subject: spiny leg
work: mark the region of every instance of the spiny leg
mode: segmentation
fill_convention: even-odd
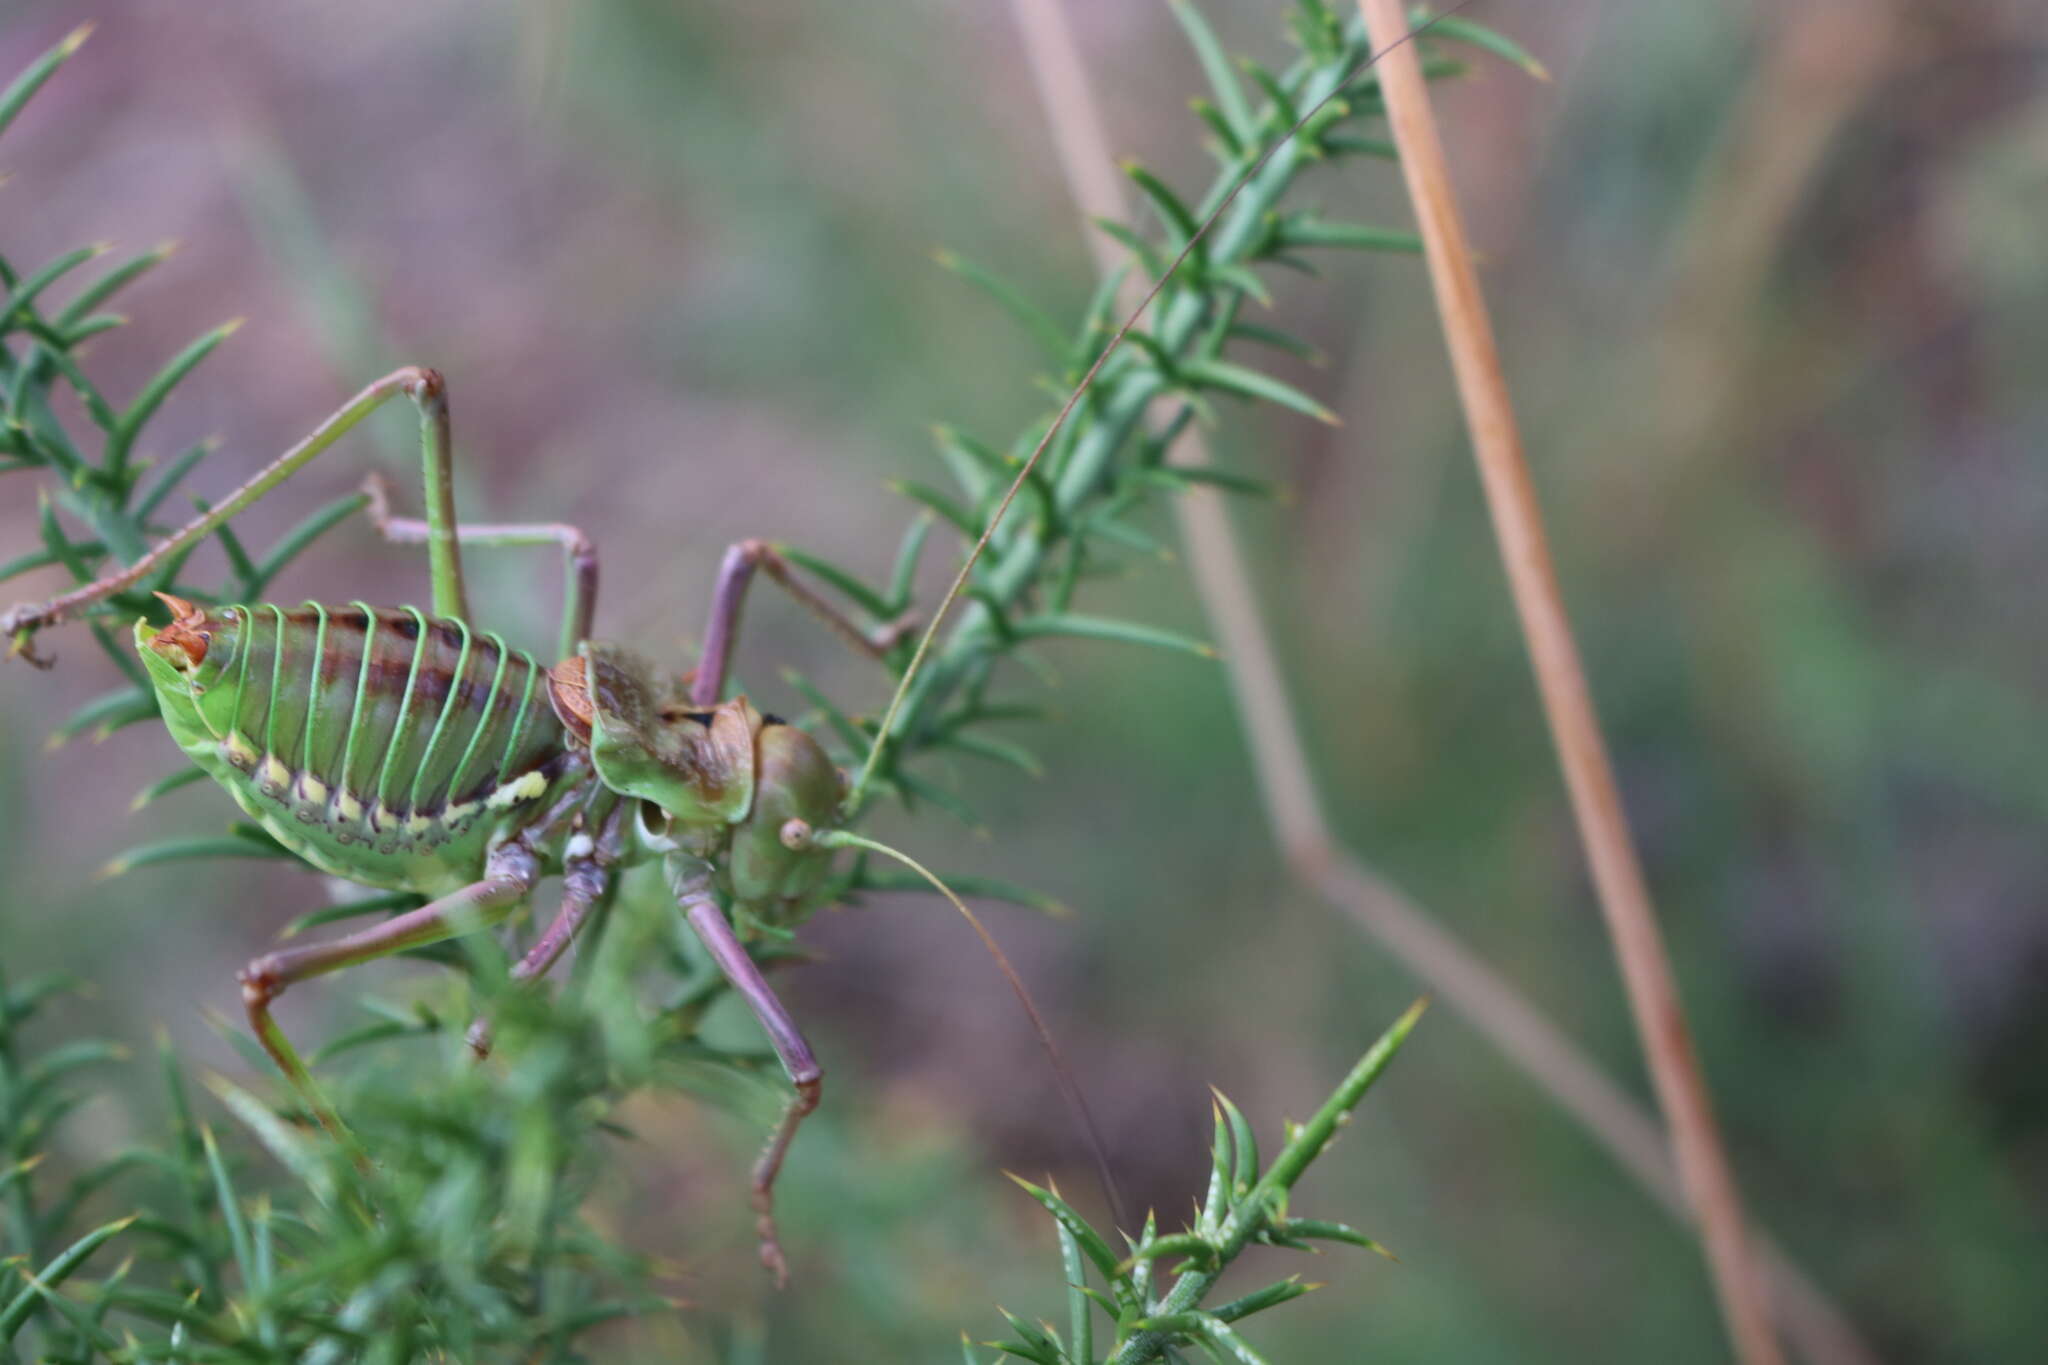
[[[767,1145],[753,1168],[751,1187],[762,1263],[775,1277],[778,1287],[787,1286],[788,1271],[773,1215],[772,1189],[792,1140],[803,1119],[819,1106],[823,1072],[795,1023],[766,982],[711,895],[708,876],[671,861],[670,870],[685,917],[727,979],[752,1010],[782,1062],[794,1088]]]
[[[729,546],[722,562],[715,588],[701,656],[691,686],[691,704],[700,708],[715,705],[721,698],[745,594],[756,569],[766,570],[768,576],[854,648],[878,660],[907,633],[911,624],[906,617],[868,633],[802,581],[793,565],[765,541],[751,539]]]
[[[389,399],[403,392],[419,407],[435,612],[441,616],[466,617],[459,549],[456,541],[451,469],[451,431],[444,380],[436,370],[408,366],[373,382],[320,424],[310,435],[266,466],[215,507],[194,519],[127,568],[40,604],[20,604],[0,615],[0,636],[11,641],[12,651],[38,663],[29,643],[34,631],[65,621],[84,609],[133,587],[288,479]]]
[[[427,905],[352,934],[328,942],[275,951],[252,960],[238,975],[251,1025],[260,1042],[321,1122],[337,1139],[346,1141],[344,1125],[320,1094],[306,1066],[270,1013],[271,1005],[291,984],[411,948],[437,942],[493,923],[515,910],[539,879],[540,861],[523,847],[508,844],[490,857],[482,879]]]
[[[563,896],[559,912],[521,960],[510,970],[512,984],[521,986],[539,979],[552,968],[587,923],[592,910],[600,903],[611,882],[610,870],[593,859],[569,862],[565,867]],[[465,1039],[478,1061],[488,1056],[492,1046],[492,1028],[488,1017],[479,1017],[471,1024]]]
[[[454,529],[457,542],[464,546],[507,547],[557,544],[563,550],[565,574],[562,623],[557,658],[571,657],[580,643],[590,637],[599,578],[597,553],[590,538],[577,527],[562,523],[486,524],[457,522]],[[381,474],[371,473],[364,481],[363,490],[370,497],[365,513],[385,540],[399,544],[431,544],[432,522],[422,519],[394,516],[390,511],[388,487]]]

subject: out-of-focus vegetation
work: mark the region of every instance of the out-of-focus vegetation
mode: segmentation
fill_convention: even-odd
[[[1556,74],[1548,88],[1493,72],[1444,96],[1563,568],[1736,1160],[1757,1211],[1845,1302],[1888,1359],[1996,1360],[2044,1338],[2042,992],[2044,650],[2030,586],[2043,578],[2044,119],[2037,16],[1987,0],[1920,15],[1900,6],[1805,1],[1749,11],[1662,4],[1481,5]],[[127,297],[135,325],[94,340],[94,374],[129,395],[201,324],[250,317],[155,420],[154,456],[224,433],[207,492],[222,491],[370,376],[408,360],[449,372],[471,510],[583,524],[605,553],[604,635],[685,645],[724,543],[769,534],[883,574],[902,515],[880,481],[934,476],[924,425],[1010,430],[1043,404],[1022,380],[1044,362],[928,251],[1000,263],[1057,317],[1081,310],[1090,275],[1003,12],[598,4],[524,9],[367,5],[310,16],[248,6],[114,7],[85,62],[38,98],[6,145],[0,216],[16,259],[46,261],[95,234],[185,245]],[[1291,505],[1240,511],[1347,836],[1628,1076],[1634,1054],[1462,446],[1419,269],[1379,259],[1284,284],[1275,311],[1332,359],[1281,371],[1347,419],[1334,433],[1294,417],[1231,413],[1216,442],[1239,471],[1291,484]],[[1082,909],[1072,924],[1000,923],[1079,1063],[1135,1198],[1173,1224],[1203,1186],[1210,1081],[1260,1115],[1305,1110],[1413,990],[1367,943],[1286,886],[1264,841],[1220,677],[1201,662],[1081,642],[1053,648],[1059,721],[1034,733],[1046,780],[960,763],[989,838],[923,819],[888,832],[947,865],[1031,883]],[[652,1358],[930,1358],[958,1326],[990,1330],[988,1302],[1057,1317],[1052,1227],[995,1169],[1088,1178],[1032,1044],[962,930],[910,899],[825,917],[804,940],[822,958],[780,981],[835,1076],[827,1114],[805,1132],[783,1198],[799,1289],[762,1297],[735,1174],[756,1124],[679,1102],[644,1101],[597,1206],[692,1304],[760,1307],[681,1315]],[[1694,1249],[1518,1078],[1440,1015],[1310,1185],[1313,1198],[1401,1252],[1278,1314],[1259,1340],[1273,1358],[1713,1360],[1720,1339]],[[171,752],[146,731],[42,754],[54,721],[118,679],[81,634],[58,682],[11,669],[0,733],[0,954],[11,977],[69,968],[99,985],[91,1001],[49,1003],[51,1036],[174,1037],[177,1049],[265,1085],[203,1022],[234,1004],[230,970],[321,895],[305,874],[232,866],[93,884],[109,852],[161,834],[218,832],[227,809],[209,787],[125,813]],[[1202,179],[1181,103],[1200,76],[1161,8],[1074,6],[1120,139],[1178,184]],[[416,599],[422,567],[348,526],[291,569],[278,594]],[[761,696],[789,663],[838,697],[880,690],[794,612],[756,603],[739,664]],[[63,1161],[82,1165],[162,1126],[154,1088],[136,1083],[73,1114]],[[553,569],[512,560],[486,569],[478,613],[526,644],[548,639]],[[1105,611],[1200,633],[1181,572],[1167,563],[1095,589]],[[403,998],[404,967],[293,993],[289,1024],[306,1040],[347,1034],[362,990]],[[0,71],[17,72],[76,18],[33,1],[0,22]],[[1402,221],[1391,176],[1330,174],[1318,183],[1334,214]],[[258,546],[359,477],[338,463],[306,495],[248,518]],[[0,492],[5,557],[39,543],[28,483]],[[1211,6],[1233,48],[1270,51],[1268,6]],[[752,1047],[744,1019],[719,1019],[713,1036]]]
[[[553,1000],[506,1003],[503,953],[466,940],[417,953],[476,973],[474,1010],[502,1024],[504,1071],[476,1069],[441,1012],[365,1002],[377,1019],[321,1049],[348,1097],[337,1109],[303,1083],[282,1112],[223,1079],[209,1087],[293,1182],[250,1189],[234,1158],[193,1115],[176,1058],[163,1049],[172,1135],[68,1170],[43,1164],[82,1102],[76,1076],[117,1059],[119,1048],[93,1037],[37,1047],[36,1016],[69,982],[49,973],[0,993],[0,1131],[14,1288],[0,1313],[3,1358],[238,1359],[579,1358],[592,1331],[670,1318],[641,1254],[608,1241],[590,1215],[625,1103],[652,1090],[727,1086],[756,1062],[698,1037],[727,984],[645,876],[599,892],[578,968]],[[1074,394],[1003,452],[949,427],[937,433],[957,493],[912,481],[896,487],[917,506],[885,585],[793,546],[782,553],[898,640],[878,653],[900,682],[880,719],[847,713],[793,670],[784,679],[813,706],[801,723],[842,747],[850,787],[827,841],[860,853],[815,901],[835,905],[896,886],[869,865],[881,853],[929,878],[915,861],[845,828],[880,791],[975,822],[972,808],[910,761],[960,753],[1039,772],[1029,752],[984,730],[1041,713],[1007,699],[1006,662],[1042,639],[1081,638],[1209,656],[1209,648],[1148,625],[1074,612],[1080,587],[1157,544],[1133,523],[1154,496],[1207,484],[1256,493],[1261,482],[1166,465],[1165,447],[1219,393],[1330,418],[1301,391],[1229,357],[1251,341],[1300,354],[1304,342],[1241,318],[1267,291],[1256,270],[1319,248],[1414,249],[1410,237],[1285,206],[1298,175],[1342,156],[1380,154],[1348,131],[1382,100],[1364,27],[1310,0],[1294,16],[1300,56],[1280,73],[1247,62],[1256,101],[1197,11],[1178,13],[1214,87],[1219,175],[1197,211],[1142,167],[1128,170],[1157,210],[1164,239],[1106,220],[1135,261],[1110,272],[1082,320],[1064,328],[997,275],[948,257],[1038,341]],[[54,736],[106,738],[155,718],[157,697],[107,628],[176,600],[255,602],[321,538],[371,502],[367,490],[335,498],[258,556],[225,518],[336,440],[377,404],[360,395],[261,477],[173,535],[163,509],[207,470],[204,441],[159,469],[135,453],[180,385],[236,328],[228,323],[189,343],[125,404],[92,378],[84,344],[126,324],[103,308],[170,255],[156,248],[77,283],[105,252],[95,245],[28,272],[0,255],[0,420],[9,472],[42,471],[41,549],[6,563],[1,580],[57,566],[83,584],[127,561],[130,571],[58,602],[0,616],[14,655],[49,669],[35,633],[80,616],[127,683],[80,706]],[[1004,1311],[1014,1335],[991,1347],[1039,1365],[1141,1365],[1193,1346],[1256,1362],[1237,1324],[1309,1292],[1297,1275],[1217,1303],[1211,1295],[1249,1246],[1377,1245],[1347,1224],[1299,1214],[1291,1193],[1407,1037],[1415,1005],[1263,1166],[1253,1128],[1219,1093],[1208,1192],[1186,1231],[1099,1232],[1053,1191],[1023,1184],[1057,1222],[1068,1334]],[[237,821],[227,837],[170,839],[123,852],[102,871],[174,886],[173,864],[292,855],[261,827]],[[924,548],[945,523],[973,603],[935,651],[943,603],[915,647],[902,629]],[[82,46],[81,27],[0,92],[0,133]],[[354,897],[294,919],[282,935],[421,906],[422,896]],[[764,963],[790,958],[792,933],[737,896],[728,909]],[[1113,322],[1117,287],[1132,267],[1155,277],[1156,311],[1142,330]],[[445,1079],[365,1059],[390,1042],[438,1038]],[[1421,42],[1462,42],[1533,65],[1497,35],[1447,22]],[[228,561],[223,587],[189,580],[191,553],[211,535]],[[1044,893],[956,875],[960,888],[1043,908]],[[194,784],[184,769],[149,786],[131,810]],[[132,1202],[136,1211],[97,1223],[83,1214],[96,1201]],[[167,1198],[125,1178],[140,1168],[172,1187]],[[1009,523],[1000,514],[1020,490],[1030,510]],[[117,1256],[119,1270],[94,1279],[89,1263]],[[1106,1193],[1115,1185],[1091,1130]],[[992,938],[990,955],[1023,993]],[[306,1136],[310,1107],[327,1134]]]

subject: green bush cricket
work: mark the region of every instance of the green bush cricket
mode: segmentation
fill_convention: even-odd
[[[770,1208],[773,1182],[798,1124],[818,1103],[822,1073],[806,1041],[743,948],[724,907],[751,924],[792,925],[811,909],[826,872],[846,781],[808,733],[721,696],[747,586],[761,568],[863,649],[879,655],[901,628],[866,634],[811,591],[765,543],[740,542],[724,557],[699,666],[681,683],[665,684],[625,652],[589,641],[598,563],[588,540],[570,526],[464,526],[453,520],[446,386],[434,371],[408,367],[376,381],[227,499],[128,568],[43,605],[9,612],[3,626],[17,640],[132,586],[287,479],[392,396],[407,394],[421,411],[429,516],[419,521],[390,517],[379,485],[367,507],[388,540],[428,545],[435,610],[236,604],[202,608],[170,596],[171,625],[135,624],[134,640],[174,740],[268,832],[312,867],[367,886],[434,896],[427,905],[329,942],[263,953],[239,973],[254,1033],[330,1129],[343,1131],[270,1009],[290,984],[500,922],[521,908],[543,877],[562,878],[561,908],[511,974],[519,982],[537,980],[564,954],[622,867],[659,858],[684,914],[736,991],[755,1011],[795,1089],[753,1176],[765,1264],[786,1276]],[[467,624],[460,556],[463,545],[560,544],[568,566],[560,660],[550,667]],[[469,1035],[479,1055],[489,1047],[481,1021]]]
[[[590,640],[598,561],[587,537],[563,525],[462,525],[454,514],[447,390],[434,370],[403,368],[371,384],[223,501],[122,570],[49,601],[0,614],[0,631],[30,660],[32,635],[141,584],[292,476],[391,398],[405,394],[421,411],[426,517],[393,518],[376,484],[365,505],[388,540],[428,546],[433,609],[247,603],[202,607],[172,596],[167,627],[136,623],[135,642],[173,739],[272,836],[311,866],[368,886],[434,897],[427,905],[325,943],[264,953],[238,974],[252,1028],[265,1049],[337,1138],[346,1132],[270,1011],[290,984],[501,922],[522,908],[542,878],[562,878],[561,908],[512,973],[521,983],[542,977],[569,947],[621,868],[658,860],[687,922],[768,1035],[795,1088],[752,1175],[763,1263],[782,1281],[787,1272],[772,1213],[772,1187],[798,1125],[817,1106],[823,1074],[801,1033],[750,957],[734,925],[793,926],[822,902],[832,853],[856,846],[918,864],[843,827],[857,810],[937,630],[1004,515],[1064,423],[1163,287],[1271,155],[1317,116],[1335,88],[1301,116],[1214,206],[1089,366],[997,505],[912,654],[857,779],[849,784],[808,734],[722,695],[747,587],[760,569],[862,651],[881,658],[904,637],[905,620],[866,632],[809,587],[766,543],[746,540],[729,549],[717,580],[698,666],[676,684],[665,683],[626,653]],[[468,624],[461,560],[463,546],[558,545],[568,566],[559,658],[551,667]],[[1016,977],[984,931],[982,936],[1022,996]],[[469,1035],[479,1054],[489,1046],[481,1023]]]

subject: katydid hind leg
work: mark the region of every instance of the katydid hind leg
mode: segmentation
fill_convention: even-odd
[[[706,708],[721,700],[746,593],[757,570],[764,570],[770,578],[855,650],[879,661],[913,627],[907,617],[870,631],[863,628],[804,582],[794,566],[765,541],[750,539],[731,544],[723,558],[713,593],[712,604],[699,661],[691,684],[691,703]]]
[[[683,889],[678,899],[691,926],[730,983],[754,1013],[783,1064],[794,1090],[753,1170],[751,1185],[762,1264],[774,1275],[778,1288],[787,1285],[788,1271],[773,1213],[773,1187],[795,1134],[805,1117],[818,1107],[824,1073],[791,1016],[772,991],[719,908],[706,883],[700,881]]]
[[[509,974],[514,986],[526,986],[547,974],[589,922],[594,908],[601,903],[611,882],[612,872],[594,861],[571,862],[565,870],[562,900],[558,913]],[[493,1042],[491,1021],[482,1015],[471,1024],[465,1039],[478,1061],[489,1055]]]
[[[239,974],[244,1004],[256,1037],[324,1126],[341,1139],[345,1131],[330,1105],[321,1097],[303,1060],[275,1022],[270,1007],[292,984],[412,948],[438,942],[501,920],[519,907],[540,877],[540,860],[523,848],[512,844],[493,855],[482,879],[415,910],[327,942],[273,951],[256,957]]]
[[[30,645],[35,631],[69,620],[86,609],[143,584],[188,549],[279,486],[391,398],[404,393],[420,408],[430,521],[453,524],[446,386],[438,371],[406,366],[371,383],[328,417],[307,436],[213,506],[125,568],[42,603],[20,604],[0,614],[0,635],[10,642],[11,651],[40,664]],[[435,609],[443,615],[463,616],[460,564],[453,537],[436,532],[428,539],[435,566]]]
[[[455,541],[463,547],[520,547],[556,545],[562,550],[564,565],[563,617],[557,658],[573,655],[579,643],[591,637],[599,578],[599,561],[593,541],[580,528],[564,523],[455,523]],[[433,530],[430,520],[392,515],[388,487],[382,476],[374,472],[365,479],[363,487],[370,500],[365,510],[373,525],[387,541],[396,544],[430,544]]]

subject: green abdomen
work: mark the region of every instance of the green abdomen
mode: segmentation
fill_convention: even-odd
[[[461,622],[430,617],[415,609],[329,608],[309,603],[291,610],[268,604],[216,607],[178,634],[202,633],[204,656],[194,665],[183,648],[150,646],[157,633],[138,625],[137,640],[174,738],[244,809],[293,852],[325,871],[374,886],[439,894],[477,879],[491,846],[556,806],[567,791],[590,780],[586,761],[569,750],[548,699],[545,672],[531,656]]]

